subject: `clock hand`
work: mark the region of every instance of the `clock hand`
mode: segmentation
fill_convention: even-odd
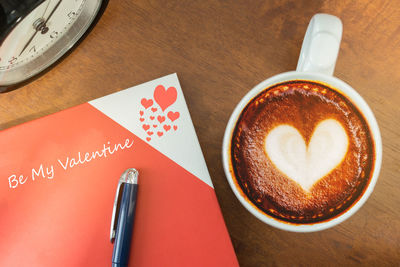
[[[36,27],[34,23],[35,28],[35,32],[28,41],[23,48],[19,55],[20,57],[21,55],[29,45],[39,30],[41,30],[44,25],[45,25],[42,20],[44,20],[41,18],[37,20],[38,25]],[[47,4],[47,5],[43,13],[42,17],[43,17],[47,10],[49,6],[50,2],[49,0]]]
[[[61,3],[62,1],[63,0],[59,0],[59,1],[53,9],[50,14],[46,20],[44,24],[44,27],[46,27],[46,25],[49,20],[52,16]]]
[[[25,45],[19,55],[20,57],[21,55],[29,45],[32,41],[36,35],[38,31],[42,31],[42,33],[46,33],[48,31],[48,27],[46,25],[47,23],[54,13],[59,6],[62,1],[63,0],[59,0],[59,1],[53,9],[48,17],[44,23],[40,23],[36,28],[36,30],[35,32]],[[46,9],[47,11],[47,6]]]
[[[45,9],[43,13],[42,17],[44,17],[44,15],[46,12],[48,8],[51,1],[52,0],[49,0]]]
[[[23,48],[19,55],[20,57],[21,55],[25,50],[31,42],[36,35],[38,31],[37,29],[35,32],[28,41]]]

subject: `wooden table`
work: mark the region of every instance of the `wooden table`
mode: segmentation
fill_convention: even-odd
[[[0,129],[4,129],[129,87],[174,72],[178,74],[209,169],[226,223],[229,231],[241,266],[348,265],[392,266],[400,264],[400,188],[398,184],[400,171],[400,2],[387,0],[375,1],[290,1],[286,0],[256,1],[204,1],[110,0],[108,7],[98,24],[86,39],[70,55],[44,75],[17,90],[0,95]],[[305,234],[285,232],[265,225],[244,209],[232,193],[223,172],[221,160],[221,143],[227,121],[234,107],[247,91],[264,79],[275,74],[295,69],[304,33],[312,15],[320,12],[328,13],[341,17],[344,27],[343,37],[335,75],[353,86],[367,101],[375,113],[382,133],[384,154],[381,174],[374,192],[362,209],[344,223],[325,231]]]

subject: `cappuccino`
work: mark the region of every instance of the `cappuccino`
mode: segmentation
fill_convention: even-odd
[[[277,84],[264,90],[250,101],[242,111],[237,121],[232,134],[230,152],[230,169],[236,185],[250,203],[267,215],[288,223],[299,224],[310,224],[331,219],[348,210],[363,194],[369,183],[373,173],[375,157],[374,142],[368,124],[360,111],[349,99],[337,90],[318,82],[298,80]]]

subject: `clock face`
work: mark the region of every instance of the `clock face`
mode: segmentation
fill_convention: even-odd
[[[72,47],[86,31],[97,14],[101,5],[102,0],[46,0],[19,22],[6,38],[3,42],[0,48],[0,85],[7,85],[19,82],[29,78],[43,70],[53,63]]]

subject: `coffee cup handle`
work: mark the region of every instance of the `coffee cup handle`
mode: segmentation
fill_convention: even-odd
[[[342,33],[342,28],[343,28],[341,20],[336,16],[325,14],[315,14],[309,24],[304,38],[297,66],[296,71],[301,72],[317,72],[332,76],[333,74],[340,45]]]

